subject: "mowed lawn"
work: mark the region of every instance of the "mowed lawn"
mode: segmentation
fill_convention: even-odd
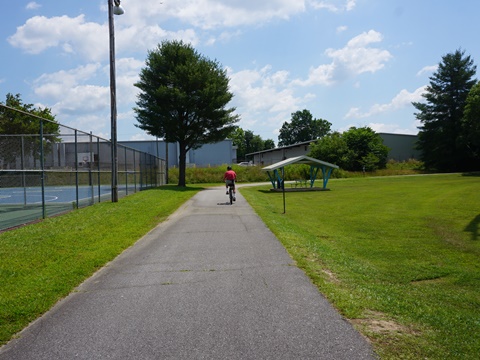
[[[180,188],[173,186],[166,186],[161,188],[143,191],[120,199],[118,203],[105,202],[77,210],[61,216],[49,218],[43,221],[0,234],[0,346],[35,319],[48,310],[59,300],[69,294],[77,286],[97,270],[113,259],[174,212],[177,208],[203,188],[198,187]]]
[[[283,195],[269,191],[270,186],[240,188],[241,192],[283,244],[294,259],[336,308],[370,339],[381,359],[478,359],[480,352],[480,177],[457,174],[344,179],[331,179],[328,186],[332,191],[295,193],[285,193],[286,214],[283,214]]]

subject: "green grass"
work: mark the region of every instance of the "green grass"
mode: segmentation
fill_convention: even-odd
[[[201,189],[200,187],[178,188],[171,185],[155,189],[143,191],[121,199],[116,203],[107,202],[74,211],[62,216],[47,219],[39,223],[30,225],[0,234],[0,344],[4,343],[33,320],[48,310],[60,299],[67,295],[84,280],[135,242],[172,213],[183,203]]]
[[[477,359],[480,351],[480,178],[476,176],[447,175],[330,179],[329,192],[286,193],[286,214],[283,210],[282,194],[268,192],[269,187],[241,188],[241,192],[283,244],[294,259],[336,308],[372,341],[378,354],[384,359]]]
[[[269,192],[270,186],[240,188],[241,192],[282,242],[291,255],[334,306],[372,341],[378,354],[384,359],[477,359],[480,347],[480,178],[476,176],[448,175],[393,177],[361,177],[329,180],[330,192],[286,193],[286,214],[283,214],[282,194]],[[0,234],[0,344],[4,343],[16,333],[66,295],[79,284],[158,224],[201,188],[180,188],[168,186],[131,195],[115,203],[103,203]]]

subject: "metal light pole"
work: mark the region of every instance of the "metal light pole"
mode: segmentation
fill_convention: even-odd
[[[112,157],[112,184],[111,188],[112,198],[112,202],[118,202],[118,166],[117,143],[117,116],[116,93],[116,83],[115,60],[115,47],[114,24],[114,14],[119,15],[123,14],[123,10],[120,6],[120,0],[108,0],[109,31],[110,45],[110,87],[111,109],[111,135]]]

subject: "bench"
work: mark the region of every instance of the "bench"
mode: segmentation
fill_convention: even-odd
[[[307,181],[309,180],[301,179],[298,179],[294,180],[294,183],[291,183],[291,185],[292,189],[293,187],[297,188],[298,187],[307,187]]]

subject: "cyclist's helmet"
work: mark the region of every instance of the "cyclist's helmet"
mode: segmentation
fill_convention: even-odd
[[[232,170],[231,166],[227,166],[227,170]]]

